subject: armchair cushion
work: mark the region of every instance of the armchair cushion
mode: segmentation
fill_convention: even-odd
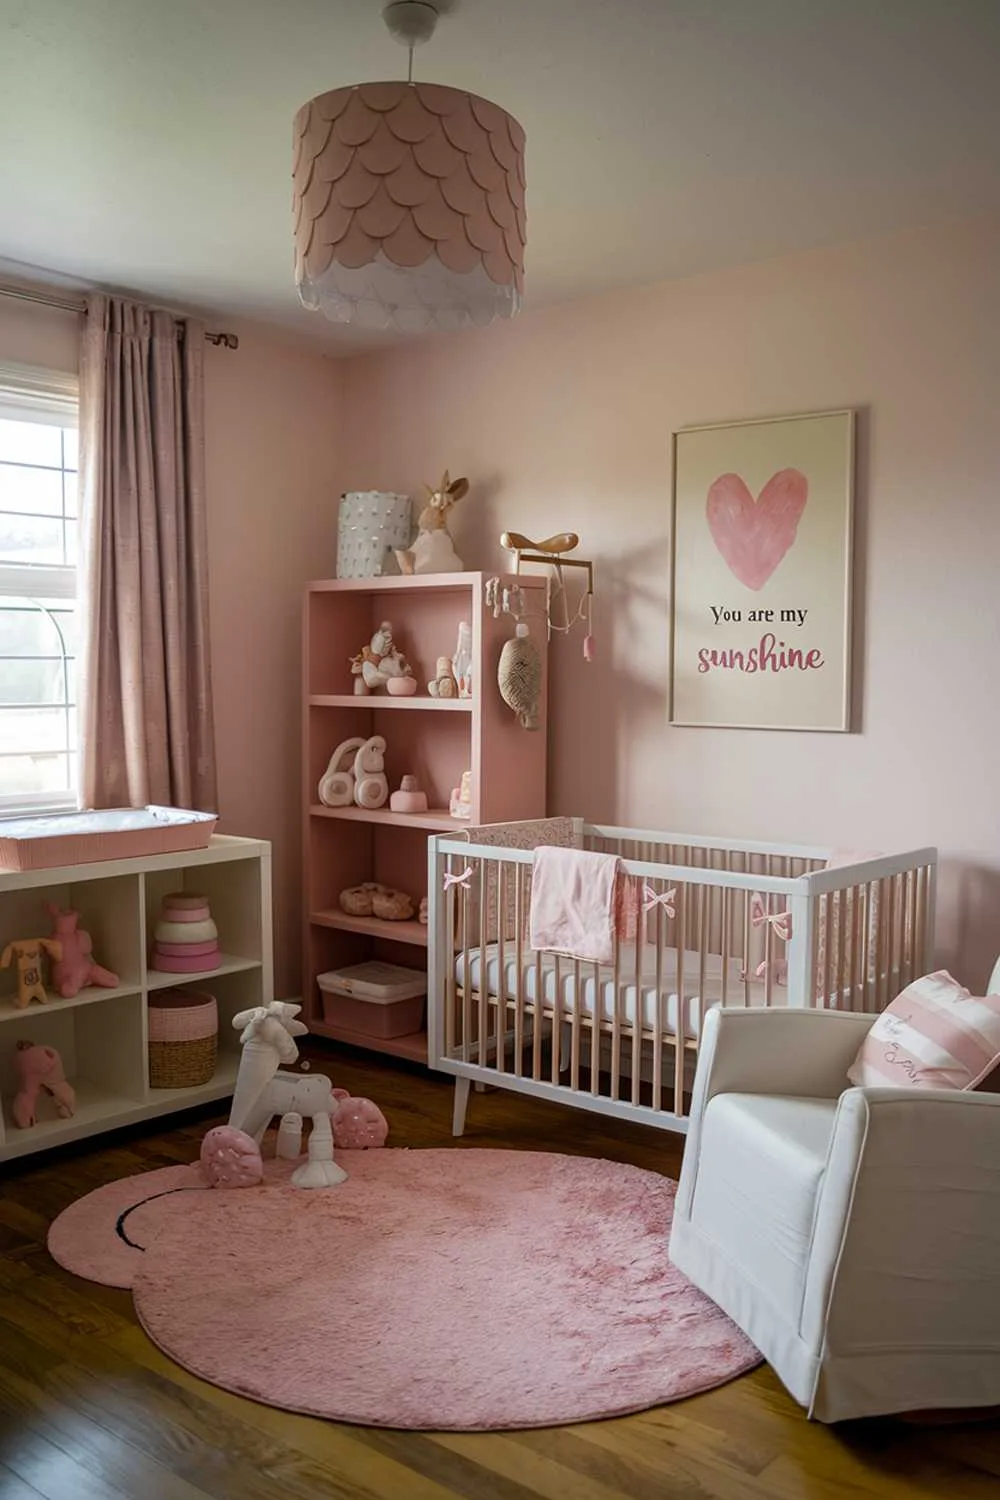
[[[974,997],[945,970],[916,979],[898,995],[872,1025],[847,1073],[852,1084],[870,1086],[904,1086],[934,1089],[973,1089],[1000,1063],[1000,995]]]

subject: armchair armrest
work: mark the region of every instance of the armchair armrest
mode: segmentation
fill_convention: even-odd
[[[865,1347],[879,1337],[875,1330],[891,1329],[893,1346],[902,1352],[920,1348],[1000,1350],[1000,1095],[967,1091],[878,1087],[847,1088],[840,1100],[813,1230],[813,1245],[803,1302],[801,1333],[810,1342],[825,1336],[835,1358]]]
[[[776,1094],[835,1099],[848,1087],[847,1070],[878,1015],[782,1007],[773,1009],[715,1008],[707,1013],[700,1044],[691,1111],[692,1117],[700,1113],[714,1095],[727,1092]]]

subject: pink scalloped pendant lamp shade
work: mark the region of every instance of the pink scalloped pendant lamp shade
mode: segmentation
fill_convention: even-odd
[[[439,85],[390,82],[344,87],[318,96],[298,110],[294,127],[293,198],[296,284],[303,306],[323,311],[331,320],[358,326],[414,331],[487,324],[497,317],[512,317],[520,308],[525,241],[524,133],[518,122],[495,104],[463,91]]]

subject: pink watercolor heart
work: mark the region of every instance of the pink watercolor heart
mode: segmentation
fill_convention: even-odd
[[[788,468],[777,472],[769,479],[755,502],[744,480],[738,474],[728,473],[717,478],[709,488],[706,511],[709,528],[716,546],[733,575],[748,588],[757,591],[767,582],[794,543],[798,525],[807,502],[808,484],[806,476],[796,469]]]

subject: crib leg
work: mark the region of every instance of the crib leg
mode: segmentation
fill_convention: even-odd
[[[455,1088],[453,1114],[453,1137],[463,1136],[470,1089],[470,1078],[458,1076],[455,1081]]]

